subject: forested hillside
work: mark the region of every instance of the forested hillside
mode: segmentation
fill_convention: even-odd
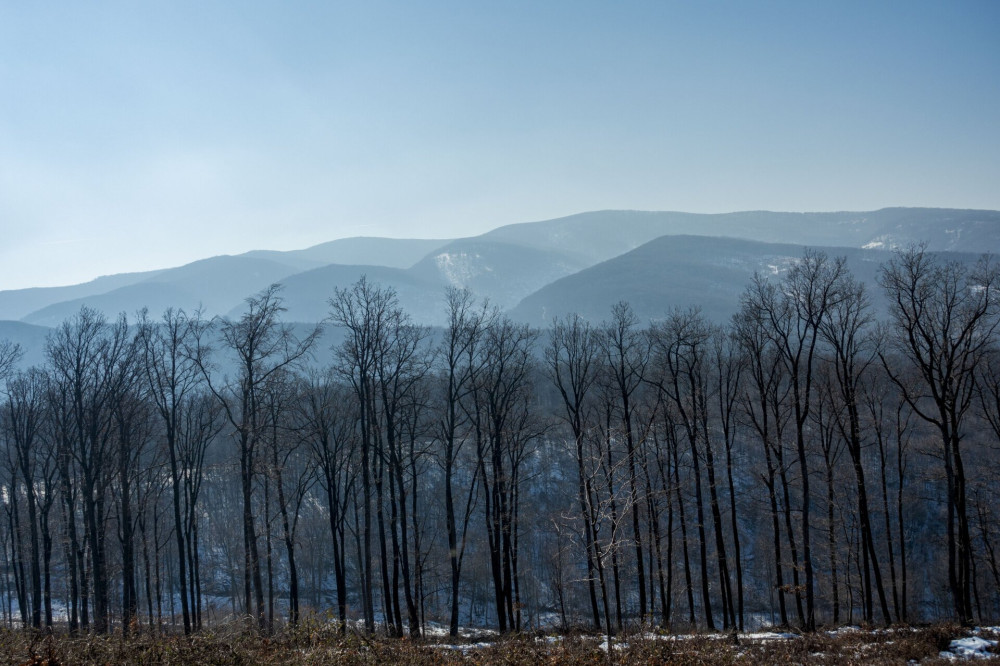
[[[445,326],[435,330],[415,324],[394,289],[366,277],[316,297],[336,335],[288,323],[286,293],[279,283],[257,292],[228,318],[207,318],[181,310],[112,319],[84,305],[52,329],[41,357],[25,364],[14,341],[0,341],[0,493],[0,616],[7,625],[129,632],[139,626],[170,626],[187,633],[249,615],[263,632],[319,613],[373,632],[420,636],[430,623],[494,628],[505,634],[545,626],[583,626],[611,635],[636,626],[733,630],[769,624],[813,630],[819,626],[951,620],[968,625],[1000,619],[1000,479],[996,462],[1000,428],[1000,272],[989,260],[953,262],[917,247],[892,254],[862,282],[845,258],[808,250],[780,270],[745,277],[735,316],[720,325],[699,310],[662,302],[663,316],[650,324],[624,300],[610,306],[598,322],[569,313],[543,331],[522,323],[463,288],[438,286]]]

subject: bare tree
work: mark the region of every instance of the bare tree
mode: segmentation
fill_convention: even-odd
[[[254,607],[259,628],[266,628],[263,586],[253,505],[253,487],[264,420],[262,403],[265,385],[277,374],[297,364],[309,353],[319,334],[319,327],[312,329],[302,338],[296,336],[291,326],[280,321],[280,315],[284,310],[279,284],[273,284],[258,294],[247,299],[245,312],[237,321],[223,320],[217,323],[200,321],[195,322],[191,351],[192,359],[202,373],[210,390],[219,402],[230,425],[239,450],[243,509],[244,567],[244,598],[247,611]],[[235,363],[235,377],[220,380],[217,369],[210,361],[214,348],[210,336],[217,331],[222,346]],[[251,590],[254,596],[251,604]]]
[[[332,545],[338,617],[341,631],[346,633],[347,593],[346,534],[348,514],[348,506],[356,479],[357,427],[357,412],[349,399],[349,389],[337,385],[332,374],[313,374],[309,378],[304,397],[299,404],[299,415],[302,425],[298,432],[307,442],[320,472],[320,483],[326,493],[328,514]]]
[[[111,480],[114,438],[112,410],[116,396],[122,395],[122,386],[130,377],[134,346],[124,314],[112,326],[97,312],[84,308],[49,337],[47,353],[58,381],[66,384],[74,431],[68,452],[80,469],[80,487],[86,538],[92,565],[94,601],[94,628],[99,634],[108,631],[109,611],[109,595],[105,525],[107,513],[107,494]],[[84,548],[78,548],[77,555],[79,570],[86,576]],[[87,625],[86,595],[82,605],[81,622]],[[85,595],[87,585],[84,580],[80,590]],[[75,512],[75,506],[70,505],[66,511]]]
[[[839,291],[840,279],[846,269],[843,257],[831,260],[822,252],[806,251],[801,261],[794,265],[778,284],[762,283],[759,276],[744,295],[744,303],[761,314],[767,336],[785,367],[790,387],[796,439],[796,448],[802,487],[801,524],[806,600],[804,629],[815,630],[815,587],[810,528],[811,507],[810,476],[808,467],[806,426],[809,415],[816,357],[820,340],[820,328],[829,315],[829,310],[841,297]]]
[[[330,300],[331,318],[334,324],[343,327],[346,333],[344,341],[335,351],[336,370],[353,388],[357,405],[360,440],[363,524],[362,529],[362,599],[367,632],[374,632],[374,608],[372,538],[372,505],[375,498],[376,519],[380,521],[379,542],[386,620],[391,616],[389,587],[382,505],[372,494],[373,483],[378,493],[381,482],[381,436],[379,419],[377,378],[380,351],[386,346],[392,320],[399,308],[395,290],[382,288],[369,282],[365,275],[348,289],[336,289],[334,297]]]
[[[178,435],[183,406],[187,397],[196,387],[201,377],[197,366],[187,352],[192,343],[193,323],[182,310],[167,309],[160,324],[150,321],[145,311],[140,314],[139,335],[143,357],[142,367],[150,398],[162,423],[164,437],[169,458],[179,583],[183,624],[185,635],[192,631],[191,612],[189,606],[186,553],[186,537],[182,519],[182,495],[181,472],[178,461]]]
[[[594,387],[600,367],[599,356],[598,332],[576,314],[561,321],[554,322],[545,354],[549,375],[559,391],[565,411],[565,418],[574,439],[578,477],[578,499],[584,522],[584,530],[588,586],[594,628],[601,629],[601,619],[595,584],[595,563],[597,555],[594,531],[596,520],[591,499],[593,492],[586,470],[585,442],[592,427],[594,408],[591,392]],[[608,614],[606,592],[604,596],[605,616]]]
[[[128,369],[129,376],[122,382],[114,399],[112,412],[115,437],[116,484],[111,488],[118,499],[116,505],[119,539],[121,546],[122,584],[122,631],[125,636],[131,628],[132,620],[138,616],[138,590],[136,582],[135,523],[135,497],[139,480],[150,461],[146,459],[147,446],[151,438],[153,419],[150,405],[141,391],[141,369],[134,359]]]
[[[633,419],[636,406],[637,392],[642,385],[649,357],[649,346],[647,338],[638,327],[638,321],[630,306],[624,301],[613,306],[611,319],[602,325],[601,345],[607,372],[611,375],[611,385],[616,389],[615,396],[620,417],[622,434],[625,440],[628,463],[630,499],[629,504],[631,512],[637,575],[640,620],[644,620],[647,612],[646,585],[640,518],[641,503],[638,496],[637,454]]]
[[[452,637],[458,636],[461,570],[467,542],[466,537],[478,490],[478,474],[470,475],[460,527],[455,504],[455,477],[463,447],[467,440],[462,431],[469,425],[467,415],[462,406],[472,391],[484,329],[490,322],[491,315],[486,304],[477,311],[471,291],[449,288],[445,295],[448,314],[448,324],[438,350],[443,395],[438,428],[442,448],[440,459],[445,478],[445,508],[450,570],[450,607],[449,632]]]
[[[397,616],[397,632],[402,633],[396,571],[401,569],[410,635],[415,638],[421,634],[413,572],[408,545],[412,537],[408,520],[408,493],[412,488],[404,481],[409,461],[406,430],[419,415],[424,403],[421,393],[422,383],[430,368],[431,358],[426,347],[427,329],[412,324],[400,309],[393,319],[386,346],[380,352],[377,367],[377,385],[382,408],[385,437],[385,450],[383,454],[389,470],[390,518],[393,552],[394,580],[392,587]]]
[[[839,435],[838,427],[843,419],[843,409],[837,400],[837,390],[832,386],[835,382],[832,378],[829,366],[821,366],[818,372],[816,398],[811,417],[820,443],[824,461],[827,493],[826,498],[826,520],[828,556],[830,572],[830,584],[832,599],[832,619],[834,624],[840,623],[840,582],[838,578],[838,556],[837,537],[838,525],[835,519],[837,490],[837,475],[838,463],[844,449],[844,438]],[[866,556],[865,594],[866,592],[865,621],[870,622],[871,606],[870,569]]]
[[[317,480],[315,470],[306,462],[301,439],[295,431],[296,425],[291,418],[292,406],[299,398],[293,378],[289,373],[275,373],[265,390],[265,398],[270,436],[266,438],[269,456],[267,474],[274,482],[277,492],[277,500],[288,567],[289,593],[289,621],[292,626],[297,626],[300,619],[299,571],[296,559],[296,535],[303,504],[310,490]]]
[[[187,552],[189,579],[188,589],[191,596],[190,608],[192,615],[192,625],[200,629],[202,625],[202,612],[200,562],[201,551],[199,538],[200,520],[199,502],[204,481],[206,462],[210,447],[224,425],[221,407],[213,395],[203,387],[194,392],[187,394],[180,410],[181,417],[177,432],[177,456],[180,469],[180,478],[184,511],[183,527],[185,534],[184,540]]]
[[[877,341],[871,329],[873,319],[864,285],[846,273],[841,276],[840,295],[830,306],[828,316],[820,322],[819,328],[823,339],[831,350],[832,377],[837,400],[844,409],[835,411],[835,422],[850,454],[856,482],[861,533],[865,596],[865,622],[873,622],[872,573],[879,600],[883,621],[887,625],[892,622],[871,525],[867,485],[862,460],[862,441],[860,407],[861,403],[861,387],[877,357]]]
[[[710,375],[713,330],[696,310],[685,312],[675,312],[651,331],[651,339],[655,351],[654,358],[660,372],[656,381],[657,389],[670,401],[683,426],[691,453],[695,485],[697,518],[702,577],[702,593],[707,625],[711,630],[715,626],[709,589],[706,528],[701,475],[701,460],[705,460],[721,595],[723,603],[723,624],[726,629],[736,624],[734,601],[718,495],[714,454],[709,427]]]
[[[59,424],[60,420],[54,413],[50,396],[51,379],[44,370],[38,370],[42,381],[43,418],[41,422],[40,445],[33,448],[31,452],[34,459],[34,476],[42,491],[39,506],[39,526],[42,542],[42,571],[45,626],[49,628],[53,627],[52,580],[52,559],[54,539],[53,531],[52,510],[59,495],[58,488],[58,455],[63,438]]]
[[[533,347],[537,334],[527,326],[515,324],[505,317],[491,323],[485,333],[482,365],[474,380],[471,409],[475,411],[477,421],[482,424],[482,437],[477,439],[477,463],[480,479],[485,495],[484,507],[496,612],[501,633],[521,630],[518,565],[518,516],[520,496],[521,468],[527,454],[527,445],[538,433],[538,426],[533,421],[531,412]]]
[[[42,480],[38,475],[36,449],[43,448],[42,430],[45,418],[45,377],[39,370],[34,369],[16,374],[6,385],[7,402],[0,414],[0,424],[8,444],[8,456],[14,455],[9,462],[12,473],[11,491],[16,495],[20,495],[22,487],[26,503],[29,538],[31,626],[37,629],[41,627],[42,590],[40,529],[38,511],[39,500],[37,490]],[[21,482],[16,479],[19,473]]]
[[[887,353],[882,354],[883,364],[916,415],[937,430],[941,441],[948,492],[948,575],[955,615],[964,624],[972,624],[972,540],[967,507],[967,481],[961,443],[966,433],[966,419],[976,396],[977,369],[984,366],[999,321],[996,294],[999,274],[996,266],[985,257],[972,269],[955,262],[943,263],[920,246],[900,252],[883,267],[881,283],[890,301],[891,325],[887,351],[896,352],[908,365],[902,369],[891,363]]]
[[[69,378],[60,376],[53,366],[48,373],[46,388],[46,397],[48,417],[47,435],[50,445],[54,450],[56,475],[58,483],[59,504],[62,516],[63,546],[68,580],[64,581],[68,598],[67,602],[68,628],[71,634],[75,634],[79,628],[81,617],[86,618],[86,604],[81,604],[82,550],[77,524],[78,486],[76,468],[73,462],[72,450],[77,432],[74,415],[75,406],[73,385]],[[57,495],[53,491],[52,500]],[[83,600],[87,596],[84,589]]]
[[[5,339],[0,341],[0,380],[4,379],[18,363],[23,356],[23,351],[19,345]]]
[[[737,507],[733,456],[737,435],[737,421],[738,403],[742,389],[743,375],[746,363],[733,337],[726,328],[716,328],[713,337],[713,355],[716,385],[715,390],[718,415],[725,451],[726,471],[729,490],[730,520],[736,575],[737,607],[738,629],[744,631],[744,581],[740,534]]]
[[[744,299],[740,312],[733,319],[733,333],[746,361],[748,378],[739,400],[744,419],[760,439],[766,463],[766,474],[762,476],[768,495],[772,528],[773,561],[775,568],[774,588],[778,591],[779,619],[783,626],[789,625],[785,596],[787,589],[784,578],[779,503],[778,476],[784,481],[784,467],[781,461],[783,446],[783,434],[790,416],[786,398],[789,389],[781,359],[769,342],[762,314],[754,305],[755,299]],[[804,619],[798,588],[798,569],[794,535],[792,531],[787,489],[787,483],[782,483],[784,491],[784,515],[792,559],[792,572],[800,620]],[[766,283],[755,280],[750,288],[760,290],[767,289]]]

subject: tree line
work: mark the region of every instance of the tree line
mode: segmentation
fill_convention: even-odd
[[[42,367],[21,368],[17,346],[0,342],[0,606],[7,625],[42,629],[65,623],[70,632],[193,630],[243,617],[264,633],[313,613],[399,636],[421,636],[431,621],[446,624],[453,636],[464,623],[511,632],[551,625],[580,625],[612,635],[639,624],[735,631],[766,623],[812,630],[822,624],[884,624],[949,619],[968,624],[1000,617],[999,521],[1000,352],[997,268],[985,257],[975,265],[949,263],[917,246],[898,253],[882,267],[879,283],[889,307],[877,313],[867,287],[852,276],[843,259],[809,251],[781,276],[754,276],[741,295],[739,311],[725,326],[708,322],[697,309],[673,310],[646,324],[622,301],[598,324],[570,315],[543,331],[516,322],[464,290],[445,291],[446,325],[434,329],[413,324],[391,289],[363,279],[328,300],[337,343],[323,345],[320,328],[284,323],[280,284],[247,298],[241,317],[221,320],[171,309],[155,321],[144,312],[111,320],[86,306],[50,334]]]

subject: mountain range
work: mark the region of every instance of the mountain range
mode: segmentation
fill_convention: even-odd
[[[1000,253],[1000,211],[911,208],[888,208],[870,212],[791,213],[758,211],[717,214],[628,211],[594,211],[551,220],[508,225],[477,236],[453,239],[346,238],[295,251],[259,251],[207,258],[178,267],[101,277],[86,283],[71,286],[0,291],[0,336],[24,342],[30,352],[33,341],[86,305],[113,315],[148,308],[154,318],[168,307],[202,311],[205,316],[239,316],[245,298],[275,282],[282,282],[287,321],[310,322],[325,320],[335,289],[348,287],[362,277],[395,289],[401,304],[418,324],[441,324],[444,318],[443,292],[448,285],[464,287],[508,312],[514,318],[540,327],[555,318],[574,311],[595,322],[607,316],[613,303],[627,299],[641,320],[661,317],[673,307],[699,306],[711,320],[724,321],[736,310],[741,292],[754,272],[780,276],[809,247],[847,258],[849,266],[863,281],[874,283],[880,265],[897,249],[921,242],[957,261],[971,262],[983,253]]]

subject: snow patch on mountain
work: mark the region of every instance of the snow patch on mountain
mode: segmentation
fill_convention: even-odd
[[[899,249],[900,246],[893,237],[887,234],[883,234],[875,237],[870,241],[862,245],[862,249],[871,250],[894,250]]]
[[[435,264],[448,283],[457,287],[466,287],[471,280],[484,272],[491,272],[491,268],[481,263],[481,255],[477,253],[469,253],[463,252],[455,253],[443,252],[434,257]]]

